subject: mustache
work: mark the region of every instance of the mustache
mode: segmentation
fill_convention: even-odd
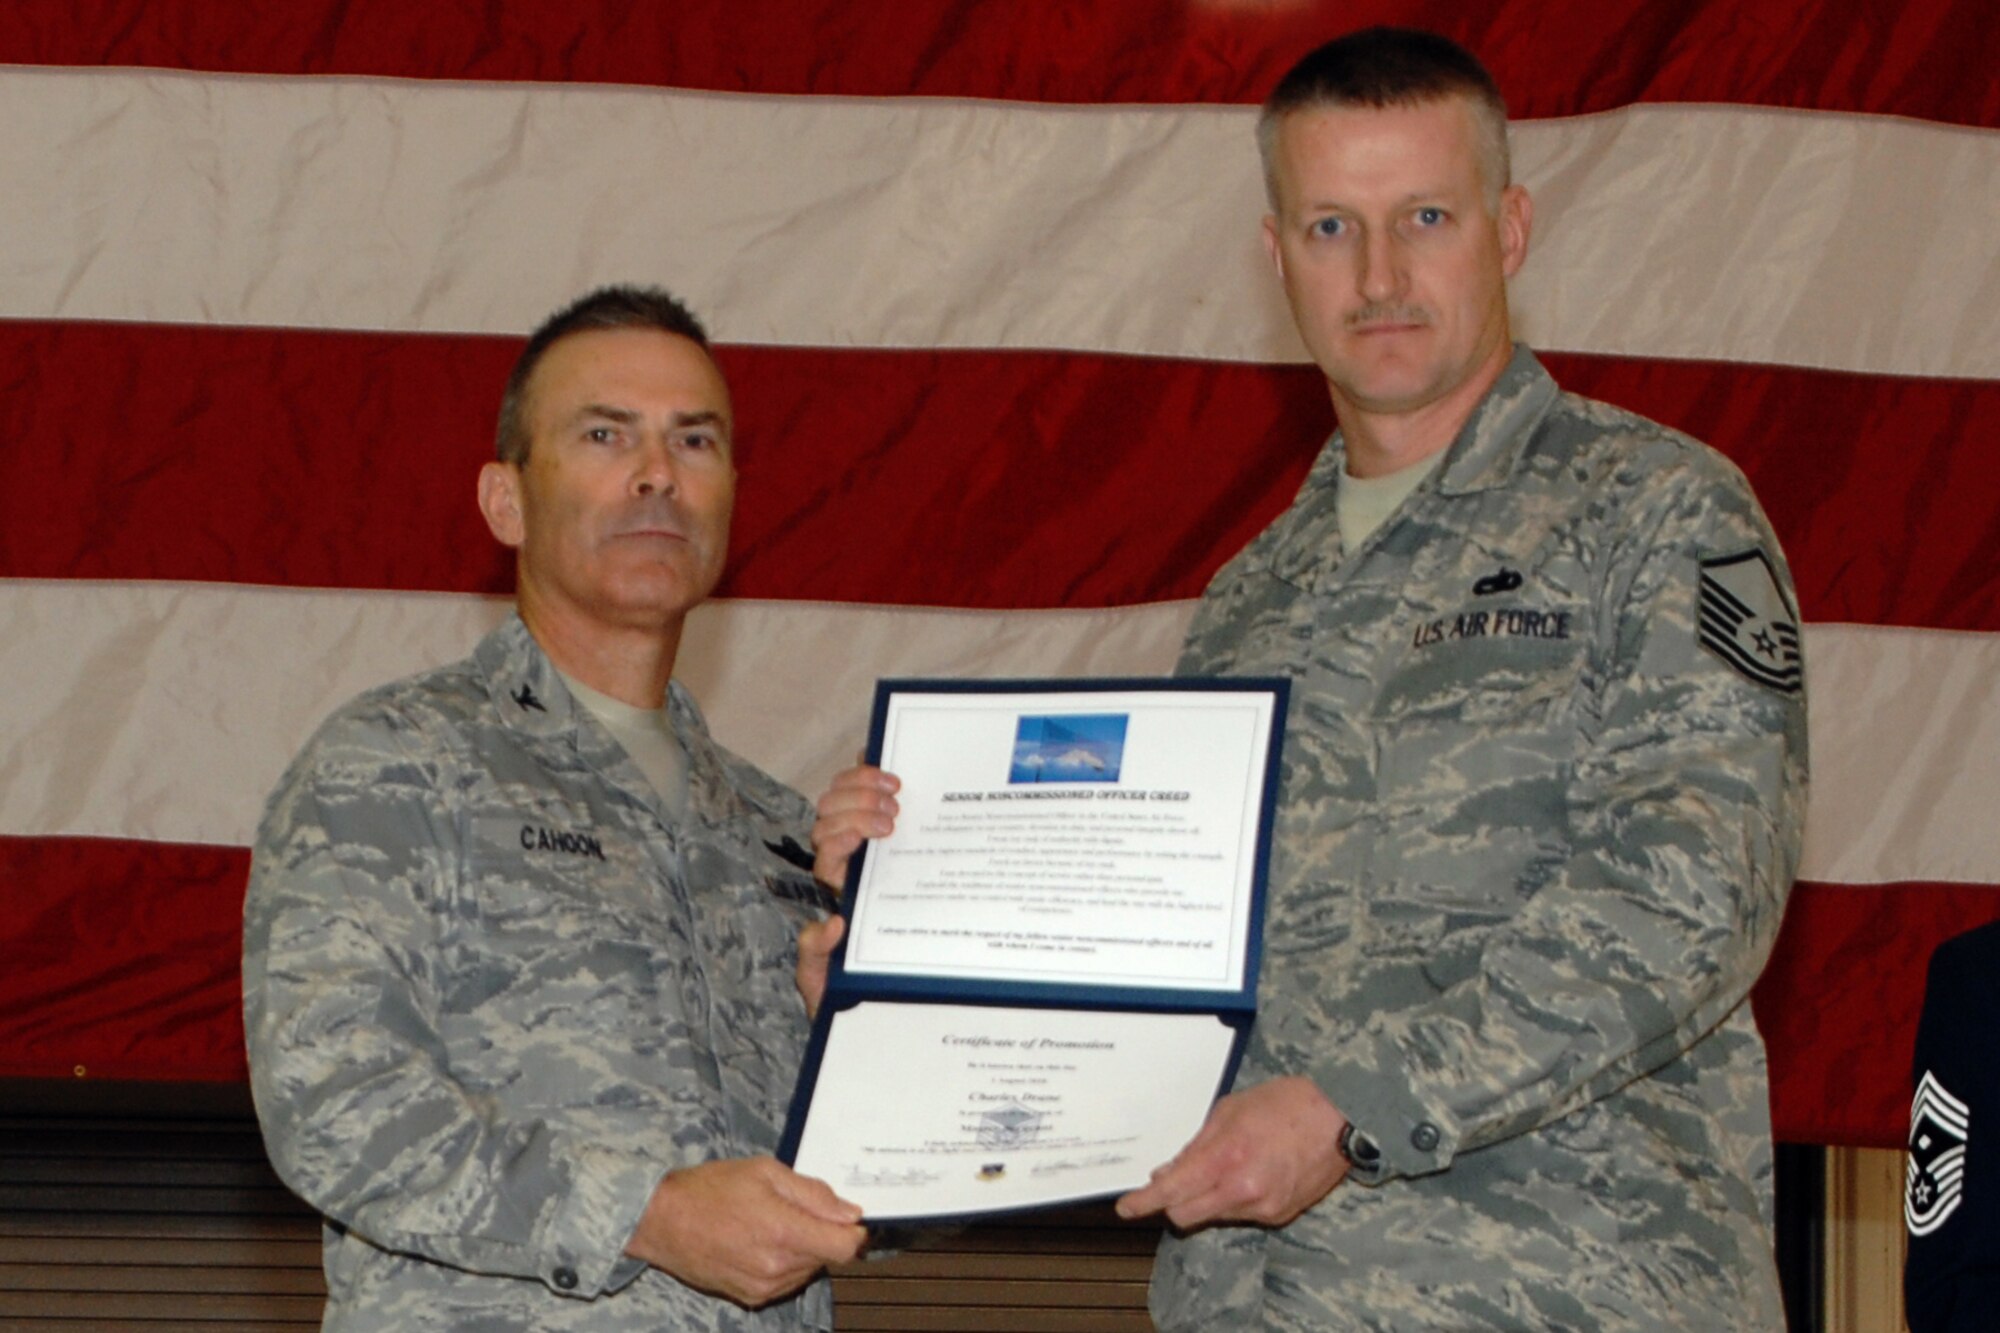
[[[1411,305],[1378,303],[1370,304],[1351,312],[1345,318],[1344,323],[1349,329],[1379,324],[1410,324],[1428,327],[1432,321],[1429,312],[1423,308]]]
[[[645,532],[662,532],[681,537],[689,537],[695,525],[691,523],[685,506],[670,495],[654,494],[631,501],[613,518],[608,528],[608,535],[619,536]]]

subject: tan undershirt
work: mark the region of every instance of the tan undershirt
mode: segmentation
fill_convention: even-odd
[[[1343,471],[1339,478],[1336,501],[1338,521],[1344,550],[1354,551],[1367,539],[1441,463],[1447,450],[1439,450],[1424,459],[1382,477],[1358,478]]]
[[[688,812],[688,769],[685,751],[671,727],[666,708],[640,709],[597,691],[559,672],[575,699],[587,709],[619,743],[659,795],[670,819],[677,823],[685,820]]]

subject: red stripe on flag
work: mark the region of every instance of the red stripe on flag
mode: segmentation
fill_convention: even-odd
[[[0,929],[0,953],[10,965],[0,976],[0,1076],[240,1080],[244,1077],[238,973],[241,904],[249,863],[245,849],[92,839],[0,837],[0,881],[9,885],[10,914]],[[1909,1068],[1919,999],[1930,952],[1944,939],[2000,917],[2000,888],[1931,883],[1859,887],[1801,883],[1795,890],[1774,956],[1753,998],[1771,1060],[1774,1125],[1787,1141],[1897,1146],[1904,1138],[1910,1093]]]
[[[1707,441],[1743,468],[1774,525],[1792,567],[1806,621],[1991,631],[2000,625],[2000,453],[2000,382],[1924,380],[1740,364],[1547,354],[1542,358],[1567,390],[1618,404]]]
[[[0,926],[0,1077],[123,1078],[241,1081],[245,1077],[240,998],[241,911],[249,860],[247,849],[91,839],[0,837],[0,884],[5,884],[7,909]]]
[[[734,347],[721,350],[740,414],[742,482],[727,595],[973,608],[1104,607],[1189,597],[1291,498],[1332,417],[1312,369],[1047,352],[928,352]],[[10,485],[0,489],[0,577],[228,581],[302,587],[505,592],[511,570],[472,505],[474,475],[491,451],[491,421],[518,339],[24,321],[0,326],[0,437],[11,441]],[[1545,359],[1568,387],[1651,415],[1714,443],[1748,471],[1791,556],[1807,620],[1994,631],[2000,620],[2000,382],[1919,380],[1755,366],[1552,355]]]
[[[2000,888],[1959,884],[1831,885],[1802,883],[1795,887],[1775,953],[1752,997],[1770,1058],[1774,1125],[1778,1138],[1796,1142],[1899,1147],[1906,1142],[1912,1086],[1911,1069],[1918,1015],[1930,954],[1941,941],[2000,917]]]
[[[1196,596],[1215,571],[1291,502],[1332,421],[1323,381],[1308,369],[1041,352],[871,352],[734,349],[725,362],[748,433],[731,570],[724,594],[970,608],[1111,607]]]
[[[634,6],[621,0],[523,0],[503,6],[415,6],[395,0],[303,0],[253,7],[147,0],[18,0],[0,9],[0,61],[23,64],[152,66],[245,73],[597,82],[772,93],[1003,98],[1055,102],[1256,102],[1300,55],[1331,36],[1379,22],[1430,28],[1467,43],[1491,66],[1517,117],[1569,116],[1636,102],[1721,102],[1878,113],[1981,126],[2000,126],[2000,82],[1991,77],[1991,10],[1984,0],[1874,0],[1802,7],[1788,0],[1726,0],[1670,5],[1606,5],[1590,0],[1337,0],[1281,4],[1115,0],[1057,6],[831,0],[805,7],[785,0],[685,0],[672,6]]]
[[[493,542],[472,501],[478,465],[493,454],[492,428],[502,387],[521,339],[119,324],[0,323],[0,434],[24,470],[0,494],[0,577],[177,580],[394,590],[511,591],[511,562]]]

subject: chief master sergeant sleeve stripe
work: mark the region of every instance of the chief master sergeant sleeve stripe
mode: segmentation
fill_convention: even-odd
[[[2000,1186],[1996,1186],[1993,1122],[2000,1104],[2000,921],[1945,941],[1932,956],[1913,1060],[1914,1097],[1908,1149],[1905,1208],[1909,1239],[1904,1277],[1905,1314],[1910,1333],[1988,1333],[2000,1316]]]

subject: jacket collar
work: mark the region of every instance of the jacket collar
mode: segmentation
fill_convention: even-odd
[[[1506,486],[1523,455],[1537,423],[1557,401],[1561,390],[1527,345],[1515,343],[1510,361],[1488,392],[1481,399],[1451,445],[1436,481],[1439,492],[1462,495]]]
[[[472,654],[503,724],[522,734],[568,746],[598,772],[657,808],[659,798],[616,740],[576,701],[550,659],[515,611],[481,641]],[[705,823],[714,823],[735,808],[704,718],[692,696],[678,680],[669,681],[666,703],[669,719],[687,757],[691,813]]]
[[[485,681],[496,712],[508,727],[529,735],[550,738],[562,737],[576,728],[578,708],[550,660],[515,611],[481,641],[472,657]]]
[[[1527,345],[1516,342],[1506,368],[1476,406],[1452,442],[1431,484],[1443,494],[1468,494],[1506,486],[1525,449],[1534,427],[1560,396],[1559,387]],[[1337,432],[1314,464],[1309,484],[1333,487],[1345,470],[1345,438]]]

